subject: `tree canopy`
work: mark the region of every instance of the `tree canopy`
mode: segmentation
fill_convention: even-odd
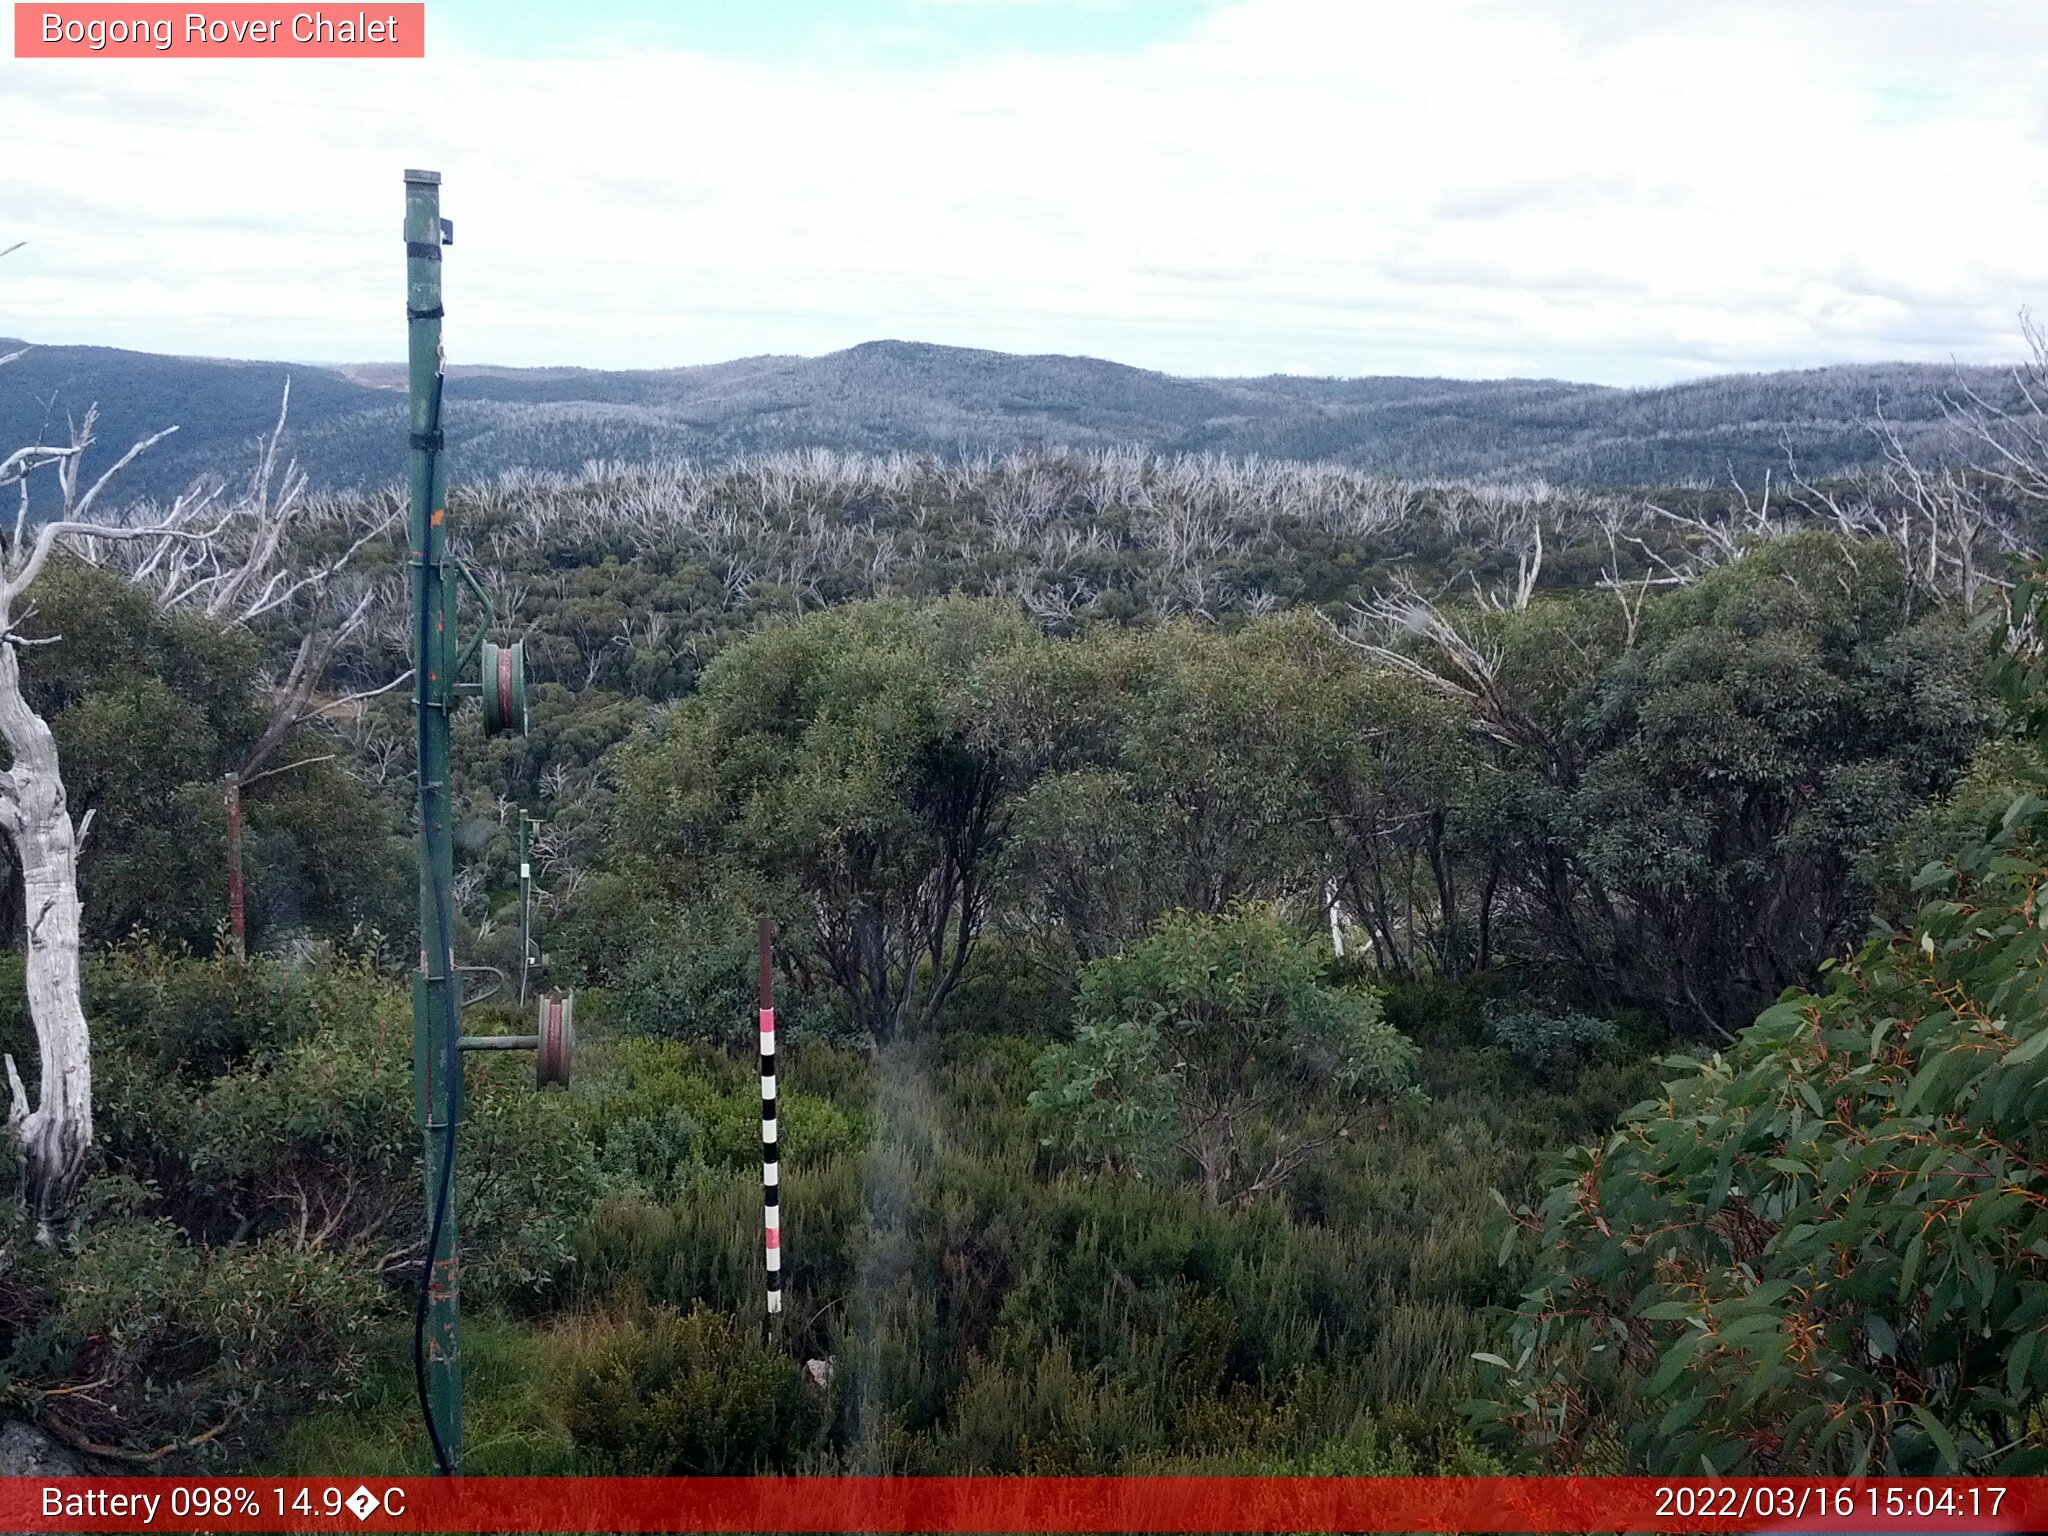
[[[1374,993],[1326,980],[1321,956],[1260,909],[1240,906],[1224,916],[1171,913],[1130,950],[1092,962],[1082,973],[1073,1040],[1042,1055],[1032,1105],[1047,1119],[1054,1144],[1160,1178],[1191,1170],[1211,1204],[1237,1203],[1279,1188],[1306,1163],[1349,1134],[1366,1111],[1412,1088],[1415,1048],[1383,1019]]]
[[[2039,1134],[2048,1105],[2048,799],[2039,760],[2019,767],[2009,804],[1912,878],[1921,903],[1906,922],[1879,931],[1816,992],[1792,990],[1705,1062],[1677,1058],[1661,1096],[1632,1110],[1609,1139],[1576,1151],[1559,1167],[1540,1206],[1522,1215],[1538,1274],[1520,1305],[1479,1414],[1550,1454],[1576,1455],[1603,1424],[1627,1425],[1630,1448],[1654,1472],[1679,1473],[2039,1471],[2048,1459],[2033,1431],[2048,1373],[2042,1326],[2048,1319],[2048,1173]],[[2016,717],[2038,731],[2036,709]]]

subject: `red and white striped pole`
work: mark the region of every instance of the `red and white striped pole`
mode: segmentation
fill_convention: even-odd
[[[779,1152],[777,1114],[775,1020],[772,991],[770,919],[764,915],[758,923],[760,1000],[759,1033],[762,1111],[762,1139],[767,1313],[774,1314],[781,1312],[781,1240],[779,1198]]]

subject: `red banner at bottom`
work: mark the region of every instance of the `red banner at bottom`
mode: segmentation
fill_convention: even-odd
[[[2048,1479],[1258,1478],[766,1477],[744,1478],[179,1479],[0,1479],[0,1531],[158,1531],[998,1533],[1049,1532],[1623,1532],[1631,1531],[1986,1532],[2048,1530]]]

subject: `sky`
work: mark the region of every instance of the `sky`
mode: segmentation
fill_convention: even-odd
[[[818,354],[883,337],[1025,352],[1082,353],[1182,374],[1541,376],[1640,386],[1718,373],[1892,359],[1999,363],[2019,356],[2021,309],[2048,306],[2048,14],[2033,0],[741,0],[428,0],[426,60],[0,60],[0,249],[0,335],[188,354],[321,361],[387,360],[403,354],[402,170],[437,168],[457,238],[445,265],[450,361],[619,368],[677,366],[766,353]]]

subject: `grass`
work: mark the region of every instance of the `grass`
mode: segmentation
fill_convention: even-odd
[[[465,1470],[476,1475],[565,1475],[585,1471],[549,1387],[550,1366],[557,1353],[549,1330],[492,1310],[467,1314],[462,1322]],[[412,1331],[409,1321],[390,1327],[378,1353],[381,1364],[369,1373],[347,1403],[300,1420],[259,1475],[405,1476],[430,1474],[432,1465],[418,1405],[411,1359]]]

